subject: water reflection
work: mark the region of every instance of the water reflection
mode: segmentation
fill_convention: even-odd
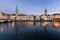
[[[53,26],[56,27],[60,27],[60,22],[53,22]]]
[[[27,25],[29,26],[33,26],[34,24],[34,22],[28,22]]]
[[[41,24],[43,27],[48,26],[48,23],[50,22],[44,22]]]
[[[16,22],[12,22],[12,26],[13,28],[15,24],[14,23]]]
[[[30,27],[34,26],[40,27],[41,26],[45,28],[45,29],[50,26],[55,27],[60,27],[60,23],[58,22],[42,22],[44,23],[39,22],[9,22],[11,23],[0,24],[0,30],[3,31],[5,31],[3,30],[7,28],[9,30],[15,30],[15,28],[24,27],[29,27],[30,25]],[[35,25],[33,24],[35,23]]]
[[[3,29],[7,29],[6,28],[10,30],[13,30],[17,27],[23,27],[34,26],[34,22],[9,22],[11,23],[1,24],[0,25],[0,30],[3,31],[5,30]],[[39,26],[40,27],[41,26],[45,28],[49,26],[49,25],[54,27],[59,27],[60,25],[60,23],[58,22],[52,22],[54,23],[50,22],[42,22],[44,23],[39,22],[35,22],[35,26]],[[53,25],[51,25],[51,24],[52,24]]]
[[[2,36],[2,40],[4,38],[4,40],[7,39],[9,40],[9,39],[23,39],[25,37],[26,39],[27,37],[31,37],[33,35],[33,37],[35,38],[35,36],[37,36],[38,35],[39,37],[38,38],[40,38],[41,37],[41,35],[45,35],[46,36],[49,33],[50,34],[51,33],[52,34],[56,33],[57,35],[60,35],[58,33],[60,33],[60,31],[55,29],[54,29],[54,27],[60,27],[60,22],[43,22],[41,23],[41,22],[9,22],[9,23],[5,23],[6,24],[2,23],[2,24],[0,24],[0,35],[1,35],[0,37]],[[34,36],[34,35],[36,35]],[[3,33],[2,33],[3,32]],[[47,34],[46,33],[47,33]],[[46,35],[45,34],[46,34]],[[1,38],[0,39],[1,39]]]
[[[0,29],[3,33],[4,28],[4,24],[0,24]]]

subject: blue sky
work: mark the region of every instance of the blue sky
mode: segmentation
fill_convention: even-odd
[[[32,15],[40,15],[44,13],[45,8],[47,8],[49,14],[60,13],[60,0],[0,0],[0,11],[2,11],[2,12],[10,14],[15,13],[16,8],[16,4],[18,6],[19,14],[23,14]]]

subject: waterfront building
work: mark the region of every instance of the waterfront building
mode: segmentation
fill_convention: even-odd
[[[19,14],[17,18],[17,20],[27,20],[28,19],[27,15],[21,14]]]
[[[44,15],[42,16],[43,20],[48,20],[47,16]]]
[[[53,20],[54,15],[52,14],[48,14],[47,16],[48,20]]]
[[[34,25],[34,22],[27,22],[27,25],[32,26]]]
[[[10,14],[5,14],[4,18],[8,20],[10,19]]]
[[[45,9],[44,14],[40,15],[41,16],[41,20],[46,20],[47,18],[46,17],[47,13],[47,9]]]
[[[17,21],[18,20],[34,20],[34,16],[33,16],[21,15],[22,14],[18,15]]]
[[[43,20],[43,15],[40,15],[40,20]]]
[[[46,8],[43,15],[41,15],[41,20],[48,20],[48,16],[47,18],[48,14],[47,10]]]
[[[29,18],[29,20],[34,20],[34,16],[32,15],[28,16]]]
[[[4,13],[0,12],[0,19],[4,19]]]
[[[0,19],[9,19],[10,17],[10,15],[2,12],[0,12]]]
[[[10,19],[14,21],[15,20],[17,20],[18,16],[18,7],[16,5],[16,13],[11,15],[10,14]]]
[[[23,20],[34,20],[34,16],[30,15],[30,16],[23,14],[18,14],[18,7],[16,5],[16,13],[11,15],[10,14],[10,19],[13,20],[18,20],[16,21]]]
[[[35,19],[36,20],[40,20],[40,16],[37,15]]]
[[[54,18],[60,18],[60,13],[55,13],[54,16]]]
[[[14,21],[15,20],[19,21],[20,20],[54,20],[54,21],[58,20],[59,22],[60,18],[60,13],[50,14],[49,15],[47,9],[45,9],[44,14],[37,16],[39,15],[33,16],[35,15],[31,15],[19,14],[18,11],[18,7],[16,5],[16,13],[9,15],[11,14],[5,14],[7,13],[0,12],[0,21],[1,19],[5,20],[9,20],[9,19]]]
[[[14,20],[16,16],[17,15],[13,14],[11,16],[10,14],[10,19],[13,20]]]
[[[53,19],[55,21],[60,21],[60,13],[55,13]]]
[[[48,14],[47,8],[46,10],[45,8],[44,14],[40,16],[41,18],[41,20],[51,20],[52,22],[54,15],[52,14]]]

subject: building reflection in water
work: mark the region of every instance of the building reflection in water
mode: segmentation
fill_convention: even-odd
[[[60,27],[60,22],[53,22],[53,26],[56,27]]]
[[[1,27],[1,31],[5,30],[3,29],[5,28]]]
[[[45,32],[46,32],[48,28],[49,22],[44,22],[40,24],[43,26]]]
[[[40,24],[44,27],[47,26],[48,26],[49,22],[44,22]]]
[[[41,22],[36,22],[36,26],[41,26]]]
[[[0,24],[0,29],[3,33],[4,29],[4,24]]]
[[[28,27],[29,26],[33,26],[34,24],[34,22],[27,22]]]
[[[14,23],[16,22],[12,22],[12,26],[13,28],[15,24]]]
[[[42,24],[41,22],[36,22],[36,25],[35,26],[33,26],[34,25],[34,22],[10,22],[10,23],[0,24],[0,34],[2,34],[5,39],[5,35],[8,38],[12,37],[12,38],[20,38],[20,37],[26,37],[27,38],[28,36],[32,35],[33,37],[36,38],[34,37],[36,33],[40,37],[40,33],[44,35],[44,38],[46,36],[48,37],[47,35],[49,35],[50,34],[44,35],[45,33],[50,33],[52,31],[53,34],[51,35],[55,38],[53,35],[55,33],[55,29],[54,28],[52,28],[52,30],[50,28],[47,27],[54,27],[54,26],[57,26],[60,25],[60,23],[57,22],[53,22],[53,25],[50,25],[50,24],[52,24],[52,22],[43,22]],[[40,30],[40,29],[42,29]],[[54,31],[54,33],[53,32]],[[56,33],[58,33],[56,32]],[[30,33],[28,34],[28,33]],[[34,33],[32,34],[32,33]],[[27,36],[27,35],[29,35]],[[50,26],[49,25],[50,25]],[[54,26],[53,25],[54,25]],[[49,29],[50,29],[50,30]],[[43,34],[44,33],[44,34]]]
[[[11,23],[1,24],[0,25],[0,30],[3,31],[6,29],[11,30],[9,31],[17,32],[19,28],[20,27],[24,27],[22,28],[34,26],[34,24],[34,22],[9,22]],[[52,22],[54,23],[50,22],[42,22],[44,23],[39,22],[35,22],[36,26],[35,24],[35,26],[40,27],[42,26],[44,28],[45,32],[49,26],[50,24],[50,26],[55,27],[60,27],[60,22]],[[51,24],[52,24],[53,25],[51,25]]]
[[[0,24],[0,30],[2,31],[6,30],[10,31],[17,32],[16,30],[18,30],[20,26],[21,27],[24,27],[27,26],[25,27],[29,26],[33,26],[34,22],[9,22],[11,23]]]
[[[8,24],[9,28],[11,25],[10,21]]]
[[[15,24],[16,26],[15,22],[12,22],[11,24],[12,28],[12,32],[15,32]]]

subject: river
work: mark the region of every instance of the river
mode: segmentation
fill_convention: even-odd
[[[39,22],[34,22],[36,23],[32,22],[10,22],[6,23],[1,23],[0,26],[0,40],[40,40],[41,39],[42,40],[44,39],[49,40],[53,40],[51,39],[56,40],[60,39],[60,25],[57,24],[59,23],[47,22],[41,22],[43,23]]]

